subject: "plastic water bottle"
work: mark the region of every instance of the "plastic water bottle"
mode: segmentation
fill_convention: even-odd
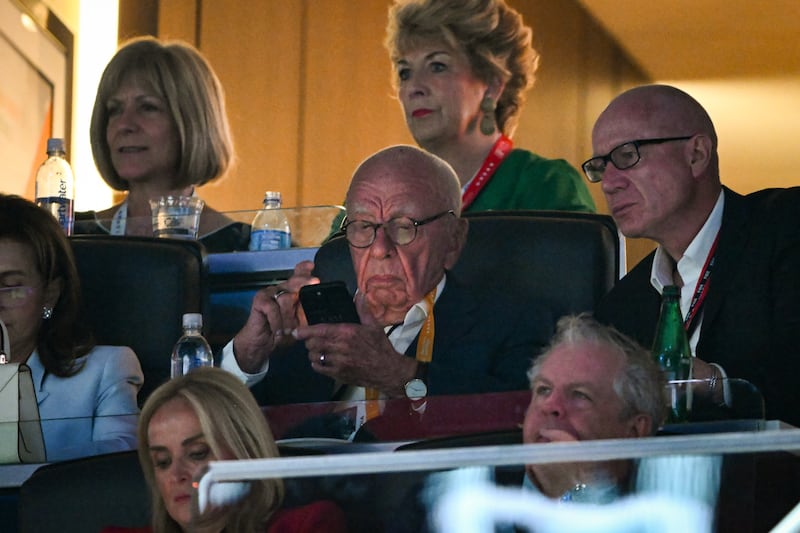
[[[281,193],[276,191],[267,191],[264,198],[263,207],[256,215],[252,224],[249,250],[253,251],[282,249],[291,247],[291,231],[288,220],[281,208]]]
[[[47,210],[56,218],[66,234],[71,235],[73,231],[74,217],[74,178],[72,170],[68,162],[65,158],[66,154],[65,150],[64,139],[58,138],[50,138],[47,142],[47,158],[37,171],[35,189],[36,204]]]
[[[213,366],[213,355],[210,346],[201,333],[203,321],[201,313],[185,313],[182,319],[184,334],[175,345],[172,353],[171,376],[173,378],[184,375],[196,368],[207,366]]]

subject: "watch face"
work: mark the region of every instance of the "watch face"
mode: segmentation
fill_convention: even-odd
[[[426,397],[427,393],[427,387],[423,381],[419,379],[414,379],[405,384],[405,392],[407,397],[412,400],[418,400]]]

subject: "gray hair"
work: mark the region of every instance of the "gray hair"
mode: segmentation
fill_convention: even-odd
[[[602,324],[587,313],[577,315],[570,315],[560,318],[556,327],[556,332],[547,348],[534,362],[528,373],[528,377],[531,383],[538,377],[542,365],[549,357],[554,349],[562,345],[573,345],[589,343],[606,347],[614,353],[621,355],[625,360],[625,368],[614,380],[612,387],[624,405],[619,418],[624,419],[637,414],[645,414],[651,418],[654,433],[666,417],[667,407],[665,399],[666,378],[648,351],[631,338],[610,326]]]

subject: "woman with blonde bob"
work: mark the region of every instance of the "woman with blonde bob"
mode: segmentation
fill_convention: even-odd
[[[278,479],[267,479],[241,483],[226,483],[224,503],[219,502],[197,518],[193,512],[192,494],[194,479],[210,461],[278,457],[278,449],[264,416],[247,387],[232,374],[217,368],[201,368],[163,384],[150,395],[141,412],[138,429],[139,442],[138,455],[147,482],[151,490],[152,529],[105,528],[106,533],[122,531],[150,531],[157,533],[198,531],[207,532],[282,532],[345,531],[343,512],[332,502],[320,501],[301,507],[279,510],[284,496],[283,482]]]
[[[90,124],[90,138],[94,159],[101,176],[112,189],[129,192],[124,201],[98,213],[90,212],[77,214],[76,233],[110,233],[116,235],[152,235],[150,199],[166,196],[190,196],[195,194],[195,188],[224,176],[228,171],[234,158],[233,142],[226,113],[223,88],[209,63],[197,49],[182,41],[161,41],[152,37],[138,37],[123,44],[105,68],[99,84]],[[249,233],[247,226],[233,221],[205,205],[200,218],[199,238],[212,253],[247,248]]]
[[[532,87],[539,57],[532,45],[532,29],[523,23],[522,16],[502,0],[398,0],[389,10],[386,44],[394,69],[393,80],[408,128],[419,146],[447,161],[456,171],[462,186],[463,211],[526,209],[568,210],[593,212],[596,207],[580,174],[564,160],[547,159],[529,151],[514,148],[511,140],[524,104],[526,91]]]

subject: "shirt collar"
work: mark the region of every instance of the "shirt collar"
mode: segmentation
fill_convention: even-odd
[[[422,300],[416,303],[407,311],[400,329],[405,330],[409,328],[418,328],[424,323],[430,311],[424,297]],[[446,273],[436,286],[436,294],[434,299],[434,303],[439,299],[446,283]],[[393,326],[385,326],[385,332],[389,333]]]
[[[698,279],[712,246],[721,227],[724,204],[724,192],[721,191],[715,204],[705,223],[689,245],[677,264],[678,271],[685,284],[691,284]],[[658,246],[656,250],[651,271],[651,285],[661,294],[664,286],[674,284],[673,277],[673,272],[676,265],[673,260],[662,246]]]

